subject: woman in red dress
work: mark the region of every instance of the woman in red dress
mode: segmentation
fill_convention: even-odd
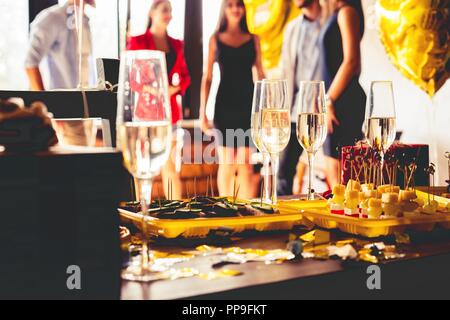
[[[177,136],[177,132],[179,128],[179,123],[182,118],[182,98],[190,84],[190,77],[184,55],[184,49],[183,42],[170,37],[167,32],[167,28],[172,18],[172,7],[169,0],[153,0],[149,14],[149,26],[146,32],[142,35],[129,38],[127,44],[127,50],[158,50],[165,53],[168,73],[169,91],[171,103],[172,119],[172,123],[174,127],[174,140],[172,144],[172,150],[170,159],[162,170],[163,185],[166,196],[168,195],[168,181],[171,181],[172,187],[172,199],[181,199],[182,195],[182,185],[179,171],[177,168],[176,162],[181,160],[181,151],[182,141],[178,141]]]

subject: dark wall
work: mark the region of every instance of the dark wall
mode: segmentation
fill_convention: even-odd
[[[203,47],[202,4],[202,0],[190,0],[186,2],[185,23],[185,35],[184,39],[185,45],[185,51],[186,59],[191,77],[191,85],[187,92],[184,99],[185,113],[185,119],[193,119],[198,118],[199,114],[201,81],[203,70]]]

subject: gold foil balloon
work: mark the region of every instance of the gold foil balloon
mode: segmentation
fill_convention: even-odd
[[[401,72],[405,76],[417,85],[431,97],[441,88],[449,77],[450,71],[449,57],[450,50],[449,35],[450,23],[449,14],[450,0],[379,0],[376,5],[381,39],[390,58],[394,64]]]
[[[283,40],[283,35],[284,29],[287,23],[300,14],[300,10],[295,7],[292,0],[244,0],[247,11],[247,17],[249,28],[251,32],[260,36],[264,68],[271,69],[277,66],[281,51]]]

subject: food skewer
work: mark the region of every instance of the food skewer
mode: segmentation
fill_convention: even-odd
[[[360,178],[361,173],[363,169],[363,165],[362,162],[357,173],[357,179],[358,183],[361,183]]]
[[[235,202],[236,186],[236,182],[237,176],[235,173],[234,177],[233,188],[233,203]]]
[[[197,196],[197,187],[196,189],[197,183],[197,179],[198,178],[194,177],[194,198],[198,197]]]
[[[234,199],[233,203],[236,204],[236,200],[237,200],[240,188],[240,185],[238,185],[236,192],[235,196],[234,194]]]
[[[162,208],[161,199],[160,186],[159,184],[157,190],[158,195],[158,199],[159,207],[160,211]]]
[[[262,207],[263,201],[263,191],[265,186],[264,183],[264,179],[262,179],[262,181],[260,191],[260,207]]]
[[[186,191],[188,202],[188,209],[190,209],[191,197],[190,198],[189,186],[187,182],[186,185]]]
[[[213,181],[212,176],[212,175],[210,172],[210,181],[209,179],[210,183],[212,197],[215,197],[213,185],[212,179]]]
[[[135,184],[135,183],[134,179],[130,179],[130,187],[132,199],[135,200],[137,199]]]
[[[450,152],[446,152],[445,155],[445,157],[448,161],[448,180],[446,180],[446,183],[448,183],[447,192],[450,193]]]
[[[338,160],[339,158],[338,167],[338,180],[339,186],[342,182],[342,168],[341,170],[342,162],[342,149],[339,145],[338,148]]]

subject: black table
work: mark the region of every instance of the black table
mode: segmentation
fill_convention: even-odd
[[[249,263],[241,265],[232,265],[227,267],[244,272],[241,276],[207,280],[196,278],[188,278],[171,281],[167,280],[144,284],[123,281],[121,299],[150,299],[154,300],[177,299],[219,299],[223,300],[238,299],[361,299],[413,299],[418,298],[431,299],[450,298],[450,232],[446,230],[438,230],[430,234],[412,234],[412,244],[401,246],[407,255],[404,259],[386,262],[380,265],[381,273],[381,290],[368,290],[367,280],[371,274],[367,274],[368,263],[352,261],[306,259],[298,261],[291,261],[280,264]],[[275,233],[255,236],[233,242],[232,246],[238,246],[244,248],[285,249],[288,233]],[[210,262],[206,257],[184,265],[196,268],[201,272],[212,271]],[[338,239],[349,238],[349,235],[333,232],[332,237]],[[154,247],[157,250],[180,250],[180,247],[168,248]]]

